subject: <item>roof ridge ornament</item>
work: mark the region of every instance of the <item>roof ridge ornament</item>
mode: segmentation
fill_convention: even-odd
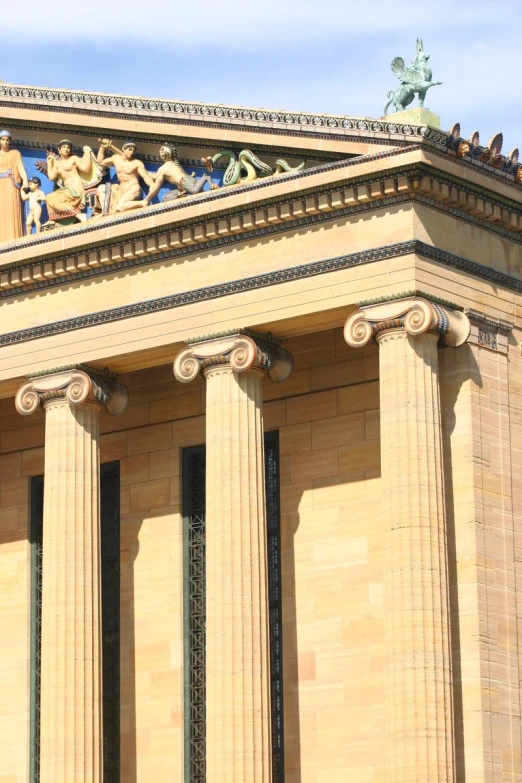
[[[432,81],[432,70],[429,63],[430,54],[424,51],[422,39],[417,38],[415,57],[410,68],[406,67],[403,58],[397,56],[392,60],[391,69],[400,81],[400,85],[395,90],[391,90],[388,94],[388,101],[384,109],[384,115],[387,115],[389,107],[393,104],[393,112],[402,112],[413,101],[414,95],[418,95],[420,107],[423,107],[427,91],[430,87],[439,85],[443,83]]]

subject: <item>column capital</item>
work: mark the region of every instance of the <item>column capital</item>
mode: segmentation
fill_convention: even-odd
[[[293,366],[293,358],[291,353],[280,347],[279,342],[268,336],[261,335],[245,330],[238,330],[237,332],[217,334],[206,339],[191,341],[189,345],[178,354],[174,362],[174,375],[179,382],[187,383],[195,379],[201,371],[204,375],[217,365],[228,367],[237,374],[253,369],[264,370],[273,382],[283,382],[289,375]]]
[[[116,381],[115,376],[105,370],[90,367],[86,365],[79,364],[61,367],[54,370],[35,373],[29,376],[29,380],[19,388],[15,398],[15,405],[18,412],[23,415],[31,415],[41,406],[45,406],[53,400],[64,399],[71,405],[76,406],[86,402],[94,403],[104,407],[109,414],[113,416],[121,415],[127,406],[128,398],[128,390],[124,385]]]
[[[345,324],[344,335],[346,342],[353,347],[363,347],[373,338],[377,339],[385,333],[395,330],[405,331],[413,337],[429,332],[440,335],[446,346],[457,347],[467,342],[470,332],[470,322],[465,314],[419,296],[413,296],[365,306],[350,315]]]

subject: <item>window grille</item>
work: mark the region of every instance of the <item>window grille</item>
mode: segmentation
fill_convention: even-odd
[[[119,556],[120,488],[119,463],[102,464],[100,473],[101,525],[102,616],[103,696],[104,783],[120,783],[120,729],[119,718],[120,696],[120,597]],[[42,545],[44,476],[38,476],[31,479],[31,567],[32,571],[31,590],[31,680],[30,707],[30,783],[39,783],[41,654],[41,602],[43,555]]]
[[[31,511],[30,530],[31,552],[31,618],[30,651],[31,660],[30,675],[30,783],[39,783],[40,735],[41,633],[42,589],[42,535],[43,513],[43,476],[36,476],[31,479]]]
[[[183,533],[184,625],[184,650],[185,672],[184,698],[185,710],[185,783],[205,783],[206,773],[205,730],[206,701],[205,660],[205,447],[183,448],[182,459],[182,488],[184,529]]]
[[[205,446],[183,448],[182,467],[182,488],[184,527],[184,640],[185,686],[184,694],[185,714],[185,783],[206,783],[205,766],[206,753],[205,738],[205,657],[206,653],[205,642]],[[283,730],[281,574],[280,537],[279,454],[279,439],[277,431],[265,434],[265,476],[267,535],[270,645],[272,725],[272,749],[273,783],[284,783]]]

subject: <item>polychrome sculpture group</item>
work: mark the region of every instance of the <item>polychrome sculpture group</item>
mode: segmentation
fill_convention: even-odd
[[[54,190],[46,196],[41,189],[41,180],[36,176],[29,181],[20,151],[11,149],[11,134],[6,129],[0,132],[0,243],[23,237],[22,202],[29,202],[29,210],[26,221],[27,234],[31,234],[33,224],[37,233],[41,230],[42,203],[46,201],[49,219],[44,228],[88,221],[87,204],[91,206],[91,219],[147,207],[167,182],[175,188],[163,194],[162,202],[197,194],[206,186],[210,189],[220,188],[211,177],[215,164],[222,158],[229,160],[222,186],[227,187],[252,181],[259,177],[299,170],[305,166],[303,162],[293,170],[285,160],[277,160],[275,170],[249,150],[243,150],[238,156],[232,150],[223,150],[212,157],[202,158],[201,163],[205,171],[201,176],[185,171],[179,160],[176,148],[167,141],[158,151],[162,164],[157,172],[148,171],[142,161],[136,156],[137,145],[130,140],[119,148],[109,139],[99,139],[100,146],[97,154],[88,146],[83,146],[83,156],[73,154],[73,143],[67,139],[60,141],[55,151],[52,147],[47,147],[47,160],[36,162],[36,168],[55,185]],[[115,168],[117,183],[102,181],[109,168]],[[149,190],[143,199],[141,181]]]

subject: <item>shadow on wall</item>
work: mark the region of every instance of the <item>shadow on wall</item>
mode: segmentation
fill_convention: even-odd
[[[466,782],[464,730],[462,666],[459,588],[458,580],[457,539],[455,520],[455,504],[453,480],[454,463],[451,438],[454,433],[457,419],[455,409],[463,385],[471,380],[478,390],[483,386],[480,371],[470,345],[466,344],[456,349],[446,348],[439,352],[441,384],[441,410],[442,414],[444,474],[446,493],[446,513],[449,585],[450,595],[450,626],[452,657],[456,778],[463,783]]]
[[[121,705],[120,709],[121,721],[121,749],[120,753],[121,779],[127,783],[137,783],[137,736],[136,713],[136,674],[135,649],[136,645],[135,624],[135,581],[134,576],[135,566],[139,551],[139,535],[144,516],[140,519],[137,514],[132,523],[126,521],[122,533],[122,546],[120,554],[121,580],[121,659]]]
[[[380,505],[380,466],[379,439],[373,437],[354,446],[354,451],[360,450],[359,462],[340,460],[337,446],[303,452],[308,431],[318,439],[327,436],[326,428],[336,427],[341,437],[364,430],[365,412],[348,419],[340,417],[299,424],[300,433],[293,426],[281,428],[282,458],[281,509],[283,620],[285,783],[301,783],[316,767],[331,771],[332,780],[352,770],[355,777],[362,771],[361,761],[353,760],[363,745],[371,766],[381,767],[384,763],[383,718],[384,691],[382,644],[382,553],[379,542],[382,522],[377,509]],[[378,433],[378,411],[371,411],[372,424],[368,434]],[[359,727],[352,717],[361,707],[363,692],[366,696]],[[320,471],[321,478],[310,478],[301,471]]]

